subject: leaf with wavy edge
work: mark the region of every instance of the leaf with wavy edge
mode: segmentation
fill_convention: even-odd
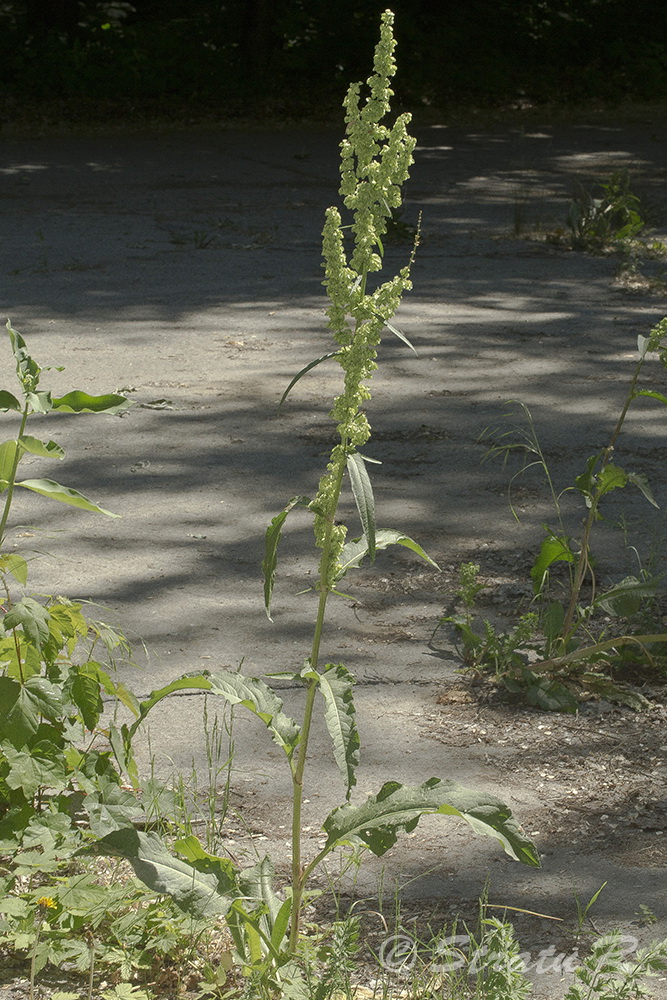
[[[419,544],[408,536],[401,532],[389,529],[383,529],[375,532],[375,550],[382,550],[393,544],[398,544],[408,548],[439,571],[439,566],[425,551]],[[348,542],[344,545],[341,555],[341,570],[337,576],[337,580],[341,579],[350,569],[358,568],[363,559],[369,552],[368,543],[364,535],[362,537]]]
[[[523,832],[509,809],[502,801],[491,795],[470,790],[452,781],[431,778],[419,786],[406,786],[394,781],[386,782],[377,795],[371,796],[360,807],[346,804],[333,810],[322,825],[328,836],[325,850],[349,842],[364,842],[378,857],[383,855],[396,843],[399,831],[411,832],[424,814],[454,815],[464,819],[476,833],[492,837],[498,840],[507,854],[516,860],[535,867],[540,867],[539,855],[534,844]]]
[[[334,757],[346,787],[346,796],[349,800],[351,789],[356,783],[355,769],[359,762],[359,752],[360,742],[355,720],[355,712],[352,693],[354,679],[343,664],[332,665],[328,663],[324,673],[317,675],[313,673],[306,676],[317,676],[320,691],[325,701],[325,722],[332,739]]]

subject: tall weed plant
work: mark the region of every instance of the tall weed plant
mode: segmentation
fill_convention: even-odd
[[[281,532],[290,513],[298,507],[311,513],[319,556],[312,640],[302,662],[284,676],[303,687],[303,705],[300,723],[284,714],[280,697],[264,680],[238,672],[186,674],[153,693],[139,705],[139,717],[128,730],[131,738],[155,705],[176,691],[197,688],[247,709],[262,719],[285,760],[292,782],[291,881],[281,893],[274,888],[274,862],[267,856],[250,868],[240,869],[231,858],[209,853],[194,835],[182,838],[173,845],[177,855],[155,834],[129,828],[111,832],[97,843],[96,850],[127,858],[140,879],[157,891],[169,894],[195,917],[225,917],[243,968],[262,991],[285,990],[300,979],[293,962],[300,949],[303,907],[310,875],[335,849],[354,847],[385,855],[402,831],[411,832],[425,813],[462,817],[473,832],[494,837],[511,857],[529,865],[539,866],[538,852],[502,802],[492,796],[464,788],[449,778],[432,777],[412,787],[390,779],[364,802],[353,802],[360,743],[355,720],[352,676],[344,664],[326,661],[326,609],[345,574],[391,544],[403,545],[435,566],[419,544],[398,529],[378,529],[367,459],[361,451],[372,434],[366,412],[381,334],[387,328],[405,339],[391,322],[403,295],[409,289],[412,258],[391,278],[375,280],[383,265],[383,239],[393,212],[401,205],[401,187],[407,178],[416,140],[407,133],[410,115],[400,115],[391,127],[381,121],[390,112],[391,82],[395,69],[392,12],[382,14],[380,37],[364,99],[359,84],[352,84],[345,99],[346,136],[341,144],[340,191],[349,222],[335,206],[326,211],[323,233],[324,283],[329,301],[327,313],[336,347],[300,371],[287,390],[315,365],[333,359],[341,367],[342,387],[331,412],[338,436],[313,499],[300,494],[289,501],[267,529],[263,568],[266,611],[270,617]],[[332,741],[332,753],[346,800],[323,819],[324,844],[314,857],[303,856],[301,812],[307,777],[311,725],[318,703]],[[352,489],[362,530],[352,539],[338,519],[339,502],[345,483]]]

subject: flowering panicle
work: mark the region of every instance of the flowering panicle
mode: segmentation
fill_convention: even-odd
[[[400,115],[391,129],[380,122],[390,108],[390,81],[397,69],[394,58],[393,13],[383,12],[380,39],[375,51],[374,74],[366,81],[371,94],[360,108],[361,84],[352,84],[343,103],[346,109],[346,137],[341,144],[341,193],[346,208],[352,212],[353,251],[349,262],[346,254],[341,215],[335,207],[327,210],[323,233],[324,283],[330,301],[327,312],[330,328],[340,348],[337,358],[344,372],[344,391],[335,399],[331,417],[336,421],[341,443],[335,446],[312,507],[315,511],[315,542],[323,549],[328,540],[329,552],[324,554],[321,569],[326,562],[327,590],[337,576],[346,528],[333,524],[347,456],[370,438],[370,425],[361,407],[371,394],[365,383],[376,369],[376,349],[384,327],[398,307],[403,292],[411,288],[410,269],[412,262],[370,294],[366,291],[367,275],[382,268],[382,236],[387,232],[387,221],[401,202],[401,187],[407,179],[416,140],[407,133],[410,115]]]

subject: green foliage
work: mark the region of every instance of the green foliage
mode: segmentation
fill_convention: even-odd
[[[597,197],[577,182],[574,198],[570,206],[567,221],[572,234],[572,243],[575,248],[598,251],[635,237],[646,225],[641,215],[639,198],[631,192],[628,170],[621,170],[613,173],[606,183],[599,183],[602,194]]]
[[[585,514],[579,539],[573,539],[566,528],[561,502],[564,490],[557,490],[528,408],[520,403],[526,425],[504,431],[486,430],[482,436],[492,441],[487,457],[500,457],[505,462],[516,453],[523,457],[523,465],[510,481],[510,506],[518,521],[511,497],[514,481],[536,467],[546,479],[556,518],[556,526],[544,525],[545,536],[531,568],[535,610],[522,615],[514,628],[499,634],[487,620],[480,631],[474,624],[472,609],[476,595],[482,588],[476,583],[479,567],[469,562],[461,567],[458,593],[466,612],[442,617],[437,626],[453,624],[462,642],[464,658],[469,665],[493,670],[511,691],[524,694],[530,703],[546,710],[577,711],[577,696],[585,691],[639,709],[647,704],[643,696],[616,683],[604,673],[630,661],[632,647],[640,650],[643,661],[651,666],[663,660],[667,641],[667,632],[622,634],[617,624],[610,639],[595,622],[600,611],[622,625],[630,623],[653,598],[660,581],[643,570],[638,576],[628,576],[602,591],[598,589],[590,543],[596,524],[603,519],[599,507],[611,492],[634,485],[651,505],[658,507],[645,474],[624,469],[611,460],[630,406],[643,396],[667,405],[667,394],[641,387],[640,376],[649,355],[655,355],[662,366],[667,369],[667,317],[638,340],[638,357],[621,412],[606,447],[588,458],[585,469],[567,489],[580,495]],[[565,595],[555,593],[550,580],[553,569],[561,563],[567,571]],[[590,582],[591,597],[582,602],[585,582]]]

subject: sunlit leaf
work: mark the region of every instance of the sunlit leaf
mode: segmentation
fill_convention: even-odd
[[[352,690],[354,679],[343,664],[327,665],[324,672],[318,676],[319,689],[325,701],[325,722],[333,743],[334,757],[346,787],[346,796],[349,800],[352,787],[356,784],[355,770],[359,762],[359,752],[360,742],[356,724]]]
[[[539,553],[531,570],[534,593],[538,594],[542,591],[548,570],[555,562],[562,561],[573,563],[576,559],[571,550],[568,539],[564,536],[558,536],[550,534],[542,543]]]
[[[408,338],[397,328],[387,321],[386,320],[384,325],[388,329],[416,354],[418,353]]]
[[[114,518],[121,516],[105,509],[94,503],[76,490],[63,486],[49,479],[33,479],[20,481],[16,485],[25,488],[54,500],[86,510],[100,513]]]
[[[27,582],[28,568],[26,560],[16,553],[10,553],[8,554],[0,555],[0,573],[7,573],[12,575],[18,583],[24,586]]]
[[[54,411],[70,413],[81,413],[85,412],[114,414],[127,409],[131,404],[124,396],[115,394],[108,394],[93,396],[81,390],[74,390],[61,397],[52,397],[52,406]]]
[[[427,562],[436,569],[440,569],[438,565],[423,549],[417,542],[400,532],[388,529],[376,530],[375,541],[375,551],[385,549],[390,545],[397,544],[408,548]],[[358,568],[363,559],[368,553],[368,544],[366,538],[362,536],[362,538],[352,540],[344,545],[341,555],[341,570],[336,579],[341,579],[350,569]]]
[[[355,452],[347,456],[347,468],[353,493],[361,521],[366,541],[367,550],[371,563],[374,561],[376,549],[376,526],[374,497],[371,483],[362,454]]]
[[[346,804],[333,810],[323,824],[329,848],[345,842],[363,842],[378,856],[384,855],[396,842],[400,831],[411,832],[417,825],[422,815],[431,814],[452,815],[464,819],[475,832],[497,839],[512,858],[535,867],[540,867],[539,855],[535,846],[519,827],[510,810],[502,801],[490,795],[468,789],[454,782],[432,778],[417,786],[406,786],[394,781],[386,782],[376,796],[370,796],[364,804],[357,806]]]
[[[26,596],[12,606],[2,619],[2,624],[6,632],[17,627],[22,627],[25,633],[37,648],[41,648],[43,644],[47,642],[50,636],[49,625],[49,612],[44,606],[30,597]]]
[[[15,396],[6,390],[0,390],[0,411],[9,411],[7,410],[21,411],[21,404]]]
[[[26,451],[41,457],[60,459],[64,457],[65,453],[63,448],[52,440],[44,442],[30,435],[22,435],[19,439],[20,446]]]

